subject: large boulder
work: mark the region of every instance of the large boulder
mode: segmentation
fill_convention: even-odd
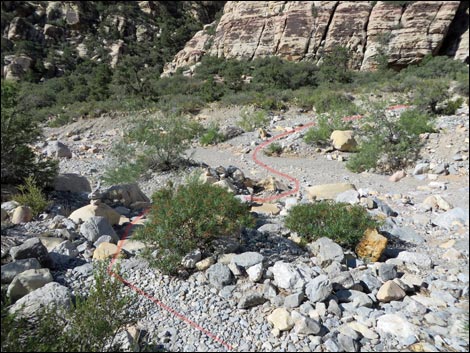
[[[324,199],[331,200],[335,200],[338,195],[348,190],[357,190],[353,184],[343,183],[334,183],[332,184],[325,184],[313,186],[307,188],[307,194],[309,199],[324,200]]]
[[[12,247],[10,250],[10,254],[13,259],[16,260],[35,258],[40,262],[42,266],[47,266],[50,264],[50,260],[47,248],[43,245],[40,239],[36,237],[27,240],[22,244],[18,246]]]
[[[93,217],[97,217],[98,216],[106,218],[110,225],[114,225],[119,224],[119,222],[121,215],[109,206],[100,202],[99,204],[93,204],[87,205],[76,210],[70,214],[69,218],[78,224],[86,221]]]
[[[114,243],[117,243],[119,240],[119,238],[114,230],[105,217],[95,216],[96,217],[91,217],[82,224],[80,228],[80,234],[84,236],[87,240],[93,243],[98,240],[101,236],[106,235],[110,235]]]
[[[220,289],[224,286],[231,284],[233,281],[233,275],[228,266],[224,265],[220,263],[216,263],[209,268],[206,273],[210,284],[219,289]]]
[[[41,309],[46,307],[50,309],[54,308],[61,309],[65,309],[70,307],[71,301],[70,295],[67,287],[63,286],[56,282],[50,282],[42,287],[31,292],[17,301],[16,303],[9,308],[9,314],[15,314],[19,317],[30,318]]]
[[[7,264],[1,266],[1,283],[4,284],[10,283],[17,275],[27,270],[34,269],[40,269],[41,266],[38,260],[34,258],[30,258],[28,259],[23,259],[11,262]]]
[[[28,206],[18,206],[14,211],[11,218],[11,222],[14,224],[19,224],[29,222],[31,221],[33,217],[33,213],[31,208]]]
[[[67,173],[63,174],[60,174],[55,178],[53,187],[57,191],[69,191],[75,193],[87,193],[91,192],[91,187],[89,182],[86,177],[79,174],[71,173]]]
[[[49,269],[29,269],[17,275],[13,280],[8,287],[7,294],[11,301],[15,302],[19,299],[38,288],[42,287],[46,284],[53,281],[53,279]]]
[[[321,302],[327,299],[332,292],[333,291],[333,287],[331,283],[326,275],[320,275],[307,283],[305,291],[307,296],[312,303]]]
[[[119,202],[125,206],[131,208],[135,205],[142,205],[142,203],[150,203],[150,199],[142,192],[137,184],[132,183],[130,184],[124,184],[113,186],[104,191],[102,195],[103,199],[107,199],[111,201],[115,201]]]
[[[61,158],[70,158],[72,157],[72,153],[68,147],[63,143],[59,141],[50,141],[47,146],[44,150],[44,152],[48,157]]]
[[[332,140],[332,144],[334,148],[340,151],[346,152],[350,152],[355,150],[357,146],[357,143],[354,137],[354,132],[351,130],[346,130],[344,131],[340,130],[336,130],[331,133],[330,139]]]

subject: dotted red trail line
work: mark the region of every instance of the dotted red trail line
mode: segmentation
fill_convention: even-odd
[[[189,319],[177,311],[123,278],[113,270],[113,266],[133,226],[151,210],[147,208],[143,213],[126,226],[123,237],[118,243],[118,248],[111,261],[108,267],[108,274],[114,277],[133,290],[137,293],[143,296],[184,322],[203,333],[229,350],[233,350],[232,346],[208,330],[204,328],[195,322]],[[252,158],[254,162],[271,173],[286,179],[295,185],[292,189],[273,196],[264,198],[258,197],[249,197],[249,200],[259,202],[270,202],[297,193],[300,188],[300,183],[298,179],[287,174],[279,171],[261,161],[258,157],[258,153],[267,146],[273,142],[296,132],[299,132],[316,124],[312,122],[275,136],[267,140],[256,147],[253,153]],[[343,118],[344,121],[351,121],[361,119],[363,115],[356,115]],[[396,105],[387,109],[392,110],[404,109],[408,107],[404,105]]]
[[[124,279],[120,275],[113,271],[113,266],[117,259],[117,258],[121,251],[122,247],[128,236],[133,226],[138,223],[140,219],[148,213],[150,209],[146,209],[143,213],[126,226],[122,239],[118,243],[118,248],[111,261],[108,267],[108,274],[114,277],[133,290],[137,293],[143,296],[170,313],[182,321],[188,324],[194,328],[200,331],[215,341],[219,343],[231,351],[233,347],[211,332],[185,316],[177,311],[146,292],[132,283]]]
[[[305,129],[314,126],[316,122],[311,122],[290,131],[285,132],[275,136],[265,141],[256,147],[253,153],[252,158],[255,163],[265,169],[271,173],[279,176],[289,181],[294,184],[292,189],[279,194],[264,198],[258,197],[247,196],[246,199],[251,201],[262,202],[271,202],[282,198],[291,195],[295,194],[299,191],[300,187],[300,182],[298,179],[287,174],[279,171],[261,161],[258,157],[258,153],[270,144],[275,141],[294,133]],[[355,115],[353,116],[348,116],[343,118],[343,121],[347,122],[362,119],[364,115]],[[389,110],[394,110],[405,109],[410,106],[404,105],[394,105],[386,109]]]

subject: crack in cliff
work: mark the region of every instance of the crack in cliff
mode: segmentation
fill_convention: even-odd
[[[436,47],[434,51],[432,49],[432,40],[430,40],[429,35],[431,25],[432,25],[437,17],[439,12],[441,9],[443,5],[443,3],[441,2],[433,18],[430,22],[427,28],[426,33],[426,38],[428,38],[428,44],[429,50],[432,54],[433,55],[439,51],[441,46],[442,46],[442,40],[441,41]],[[443,39],[445,37],[444,35],[442,39]]]
[[[276,44],[273,54],[276,55],[278,54],[278,49],[282,39],[284,36],[285,31],[287,26],[287,15],[284,20],[283,29],[279,38]]]
[[[322,49],[322,41],[323,43],[326,39],[330,26],[335,14],[337,8],[339,4],[339,1],[336,1],[331,12],[328,22],[326,26],[319,44],[319,46],[315,54],[315,57],[317,57],[319,53]]]
[[[365,22],[363,30],[365,31],[365,41],[362,50],[362,56],[360,66],[360,69],[364,63],[364,60],[368,42],[368,36],[369,30],[368,32],[368,27],[370,20],[371,15],[374,7],[375,7],[375,3],[374,5],[372,5],[368,14],[366,22]]]
[[[261,29],[255,49],[249,60],[252,61],[254,58],[259,47],[261,41],[262,35],[263,37],[264,30],[266,26],[267,19],[267,15],[264,20],[263,25]],[[266,1],[265,7],[266,9],[268,5]]]
[[[317,27],[316,18],[317,17],[313,15],[315,14],[317,10],[315,10],[315,3],[313,0],[311,11],[313,20],[312,24],[312,28],[309,35],[306,45],[303,55],[302,60],[307,56],[311,41],[312,41],[312,37],[314,32]]]

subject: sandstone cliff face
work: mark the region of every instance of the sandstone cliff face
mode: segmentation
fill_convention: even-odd
[[[166,65],[164,72],[169,75],[179,67],[192,65],[198,62],[203,55],[211,55],[228,58],[249,59],[273,55],[294,61],[309,60],[321,63],[322,54],[330,51],[336,46],[346,46],[351,52],[350,68],[365,70],[375,69],[378,54],[387,54],[389,65],[393,67],[402,67],[418,62],[427,54],[448,54],[460,60],[468,61],[468,3],[457,1],[417,1],[401,6],[388,2],[358,1],[354,2],[344,1],[228,1],[225,6],[223,15],[214,31],[203,30],[197,33],[184,49],[177,54],[172,62]],[[457,15],[465,20],[454,21]],[[454,42],[451,49],[445,42]]]

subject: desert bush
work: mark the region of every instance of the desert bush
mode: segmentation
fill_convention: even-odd
[[[142,314],[132,306],[137,297],[111,274],[107,272],[105,263],[96,267],[94,275],[95,283],[92,287],[87,297],[77,297],[69,310],[60,310],[48,308],[41,309],[37,314],[35,320],[20,318],[14,315],[9,315],[2,301],[2,351],[47,352],[82,352],[86,351],[95,352],[112,352],[120,348],[113,340],[118,332],[127,326],[138,321]],[[118,274],[119,270],[114,269]]]
[[[336,46],[330,52],[323,54],[322,62],[319,68],[318,75],[318,80],[321,84],[328,83],[338,83],[343,84],[352,82],[353,76],[353,72],[349,68],[349,62],[350,56],[349,49],[340,46]]]
[[[444,102],[450,97],[449,90],[449,82],[443,79],[423,79],[418,86],[412,91],[413,98],[413,102],[420,110],[428,112],[434,114],[438,114],[442,112],[439,108],[439,104]]]
[[[311,98],[310,98],[318,114],[327,113],[340,112],[346,115],[354,115],[359,113],[359,108],[353,103],[349,97],[342,93],[337,91],[325,89],[317,89],[312,92]]]
[[[349,130],[351,127],[351,123],[343,120],[346,115],[347,114],[339,112],[335,112],[332,114],[323,114],[319,115],[317,124],[306,132],[304,136],[304,141],[311,144],[322,145],[327,145],[329,142],[331,134],[334,130]]]
[[[33,216],[37,216],[40,213],[45,210],[48,205],[47,199],[45,195],[42,191],[40,187],[38,187],[36,182],[33,176],[28,176],[25,180],[24,184],[17,187],[20,193],[13,196],[13,200],[17,201],[21,205],[25,206],[29,206],[32,210]]]
[[[17,184],[21,183],[29,176],[34,175],[38,184],[44,186],[51,182],[53,178],[57,173],[57,163],[52,161],[36,157],[30,145],[39,139],[41,134],[36,122],[32,117],[18,109],[18,86],[11,82],[1,81],[1,182]]]
[[[225,139],[223,135],[219,132],[219,128],[217,125],[211,124],[205,131],[201,136],[200,139],[200,143],[203,145],[214,145],[218,143],[223,142]]]
[[[360,172],[371,169],[375,169],[380,172],[389,173],[406,167],[418,158],[420,149],[422,145],[419,135],[426,132],[433,132],[433,118],[428,114],[416,109],[407,111],[401,114],[399,118],[392,117],[384,108],[384,103],[370,106],[370,112],[366,117],[359,131],[361,135],[358,153],[351,156],[346,165],[351,171]]]
[[[254,112],[250,112],[246,109],[241,112],[240,116],[240,120],[238,122],[238,126],[242,128],[243,130],[248,131],[253,131],[257,128],[262,127],[269,123],[269,118],[265,110],[259,110]]]
[[[149,215],[150,221],[136,233],[136,238],[143,241],[150,246],[150,251],[155,249],[159,252],[155,258],[151,258],[152,263],[165,273],[176,273],[180,267],[182,257],[193,250],[197,249],[208,250],[211,246],[212,240],[218,237],[234,237],[243,226],[253,226],[253,219],[249,212],[249,206],[240,202],[232,193],[220,187],[199,182],[197,178],[192,178],[189,182],[176,188],[171,185],[156,192],[152,197],[153,205]]]
[[[267,148],[265,150],[264,148],[264,153],[269,156],[279,156],[283,151],[281,144],[275,142],[270,144],[269,144]]]
[[[311,242],[323,237],[327,237],[344,247],[350,249],[354,249],[359,242],[367,228],[376,228],[380,225],[379,222],[373,219],[362,206],[324,201],[312,203],[296,205],[290,211],[285,220],[286,227],[295,232],[304,239],[305,242]]]
[[[136,118],[131,124],[131,127],[122,140],[114,145],[111,154],[112,162],[105,171],[104,180],[107,184],[112,184],[126,182],[134,182],[141,176],[150,171],[154,171],[176,169],[185,164],[188,158],[183,155],[189,145],[190,141],[199,135],[202,129],[200,124],[191,121],[185,117],[178,115],[170,115],[164,115],[148,116]]]

